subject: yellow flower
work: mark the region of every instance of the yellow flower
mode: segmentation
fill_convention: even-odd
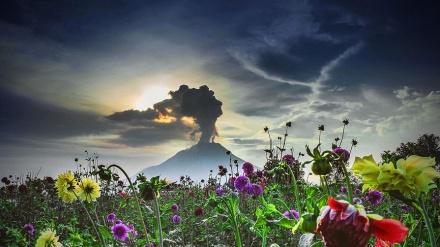
[[[370,155],[362,158],[363,159],[356,157],[354,164],[351,170],[362,177],[363,191],[367,189],[386,191],[397,190],[406,195],[415,194],[417,197],[422,192],[427,192],[432,188],[436,187],[432,180],[432,179],[440,177],[440,172],[436,171],[433,167],[435,164],[435,158],[423,157],[414,155],[407,158],[398,160],[395,167],[393,163],[385,163],[378,165]]]
[[[78,195],[83,201],[87,200],[87,202],[96,201],[96,198],[100,197],[100,187],[97,182],[89,178],[85,178],[83,179],[82,179],[76,191]]]
[[[426,157],[422,157],[414,155],[409,157],[405,160],[401,159],[397,162],[397,168],[404,171],[408,176],[412,178],[411,182],[414,184],[415,192],[418,196],[422,192],[428,192],[431,188],[435,188],[436,186],[433,181],[434,178],[440,178],[440,173],[432,167],[436,165],[435,158]]]
[[[71,202],[75,200],[76,199],[75,192],[74,192],[77,187],[77,182],[73,175],[70,171],[67,172],[59,175],[57,180],[55,186],[56,187],[58,192],[58,196],[65,202]]]
[[[56,231],[51,229],[48,229],[43,232],[40,235],[36,243],[36,247],[60,247],[64,246],[62,244],[58,242],[59,237],[58,236],[54,236],[56,235]]]
[[[362,177],[361,183],[363,183],[364,184],[362,190],[364,191],[368,189],[369,188],[375,190],[378,184],[377,179],[380,173],[380,169],[379,167],[372,156],[371,154],[370,156],[366,156],[362,158],[356,157],[353,166],[351,170]]]

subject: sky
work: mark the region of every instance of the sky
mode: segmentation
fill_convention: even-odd
[[[147,167],[160,164],[178,152],[200,142],[216,141],[242,159],[262,167],[267,159],[264,150],[269,147],[269,136],[263,129],[267,127],[275,145],[284,134],[286,122],[291,122],[286,142],[286,149],[292,149],[295,157],[305,152],[305,145],[316,146],[319,138],[318,125],[325,125],[320,137],[323,148],[329,148],[336,137],[341,138],[344,118],[349,120],[341,146],[350,150],[352,139],[358,140],[358,145],[352,149],[350,163],[357,156],[373,155],[378,162],[383,151],[394,150],[403,142],[415,141],[426,132],[440,135],[439,125],[440,115],[440,5],[438,1],[355,1],[343,0],[327,1],[305,0],[275,1],[195,1],[121,1],[29,1],[13,0],[3,4],[0,13],[0,176],[15,175],[55,176],[68,170],[76,171],[78,164],[88,165],[86,158],[98,156],[97,163],[106,165],[119,164],[131,175]],[[225,165],[230,161],[225,154]],[[213,169],[222,164],[212,164]],[[311,159],[305,156],[302,161]]]

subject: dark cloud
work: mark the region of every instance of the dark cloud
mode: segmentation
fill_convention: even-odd
[[[323,66],[338,56],[352,44],[338,44],[324,40],[315,39],[308,37],[303,37],[290,41],[286,41],[287,49],[281,52],[270,50],[265,51],[261,53],[256,64],[257,67],[271,75],[276,75],[282,78],[304,82],[308,82],[312,81],[318,77]]]
[[[159,116],[158,112],[150,108],[147,108],[149,109],[143,111],[135,110],[132,109],[121,112],[117,112],[112,114],[108,116],[106,116],[106,118],[112,121],[118,122],[125,123],[135,126],[140,126],[144,125],[150,121],[154,121],[153,120],[158,118]]]
[[[198,142],[206,142],[213,141],[218,134],[216,127],[217,118],[222,115],[222,102],[216,99],[214,92],[205,85],[198,88],[190,88],[186,85],[181,85],[177,91],[169,91],[171,98],[158,102],[153,105],[153,109],[147,109],[146,111],[130,110],[115,113],[106,117],[108,119],[117,122],[128,123],[133,126],[142,126],[144,127],[125,131],[121,134],[122,142],[126,144],[133,140],[133,145],[140,145],[140,143],[146,143],[155,142],[154,138],[162,136],[162,141],[173,139],[179,139],[190,131],[189,135],[191,139],[195,139],[197,133],[202,133]],[[185,126],[182,121],[182,117],[190,117],[194,119],[194,123],[198,125],[199,129],[195,129]],[[149,132],[152,137],[147,137]]]
[[[192,128],[184,125],[181,122],[165,123],[150,122],[147,127],[140,127],[132,128],[123,131],[119,134],[119,138],[111,141],[112,142],[134,147],[149,146],[160,145],[172,140],[183,140],[187,139],[187,133],[192,131]]]
[[[101,134],[114,128],[113,125],[105,121],[101,116],[91,113],[73,110],[45,103],[32,99],[17,95],[5,89],[0,88],[0,105],[2,105],[0,112],[0,131],[2,135],[33,138],[59,138],[72,137],[84,135]]]
[[[235,144],[242,145],[260,145],[268,143],[260,139],[242,138],[234,138],[233,140]]]
[[[284,115],[289,111],[285,110],[294,104],[303,102],[307,99],[307,95],[311,94],[311,88],[305,86],[288,84],[288,83],[267,83],[257,87],[250,87],[244,98],[243,103],[235,109],[237,112],[246,116],[254,116],[277,117]]]
[[[390,0],[385,2],[373,1],[363,1],[362,4],[348,1],[311,1],[313,8],[312,12],[316,21],[320,26],[320,32],[337,37],[345,37],[351,32],[351,40],[362,40],[365,45],[357,55],[349,58],[347,62],[333,71],[331,80],[327,83],[332,85],[357,86],[361,84],[371,84],[380,85],[391,88],[395,88],[402,84],[410,86],[424,87],[426,89],[432,88],[437,82],[431,78],[440,78],[440,50],[438,45],[440,41],[440,34],[436,31],[440,21],[438,10],[440,6],[440,1],[429,1],[419,4],[409,1]]]

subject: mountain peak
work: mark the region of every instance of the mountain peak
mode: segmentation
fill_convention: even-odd
[[[227,154],[227,149],[220,144],[212,142],[200,142],[187,149],[180,151],[164,162],[158,165],[146,168],[138,173],[142,173],[149,178],[160,175],[162,178],[166,178],[175,181],[179,181],[181,176],[190,176],[192,180],[198,181],[202,179],[208,180],[211,169],[214,177],[217,174],[219,165],[229,168],[229,164],[230,160]],[[231,153],[232,162],[237,159],[239,164],[246,162]]]

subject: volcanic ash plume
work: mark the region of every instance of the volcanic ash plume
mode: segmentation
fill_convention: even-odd
[[[214,141],[215,136],[219,136],[218,135],[215,125],[218,117],[222,115],[222,102],[216,99],[213,91],[209,89],[206,85],[199,87],[199,89],[193,88],[190,89],[187,85],[181,85],[177,91],[170,91],[169,94],[172,98],[154,104],[154,109],[164,116],[176,117],[180,118],[185,116],[193,118],[195,123],[199,126],[199,130],[190,134],[193,138],[196,132],[201,132],[201,136],[199,142],[205,142]]]

